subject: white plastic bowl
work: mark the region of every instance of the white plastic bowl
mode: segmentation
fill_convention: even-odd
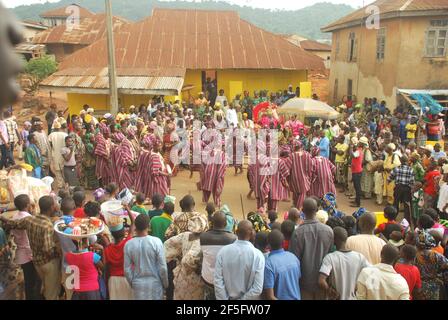
[[[84,238],[89,238],[93,236],[95,236],[103,232],[105,227],[104,228],[104,223],[102,223],[98,231],[94,233],[83,235],[77,235],[67,234],[63,232],[61,232],[58,228],[59,225],[64,223],[66,223],[62,220],[55,223],[54,228],[55,232],[63,236],[70,238],[74,240],[80,240]]]
[[[103,214],[104,215],[108,214],[116,216],[122,216],[126,215],[126,213],[124,209],[123,210],[122,202],[118,200],[112,200],[110,201],[104,202],[101,206],[101,210]]]

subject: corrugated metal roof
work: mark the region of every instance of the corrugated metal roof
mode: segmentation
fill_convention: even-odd
[[[35,44],[26,43],[22,43],[18,45],[15,48],[16,51],[30,51],[39,50],[43,50],[45,49],[45,45]]]
[[[184,82],[185,68],[181,74],[179,71],[177,76],[173,76],[174,72],[173,70],[168,71],[169,76],[163,75],[163,70],[151,70],[149,75],[143,76],[127,75],[123,75],[123,72],[127,74],[126,70],[118,70],[117,83],[118,90],[137,90],[168,91],[172,91],[176,94],[181,91]],[[45,87],[78,88],[93,89],[108,89],[109,85],[108,68],[97,69],[92,68],[90,69],[70,69],[55,73],[43,81],[41,85]]]
[[[296,70],[325,69],[321,59],[288,42],[280,36],[261,29],[239,18],[237,12],[229,11],[174,10],[164,9],[154,9],[152,16],[137,23],[122,26],[115,34],[116,59],[118,68],[147,68],[158,69],[170,67],[179,67],[189,69],[281,69]],[[102,68],[107,66],[107,46],[106,39],[102,38],[89,46],[76,52],[61,63],[61,69],[77,67],[88,68]]]
[[[326,44],[311,40],[304,40],[300,42],[300,46],[305,50],[314,51],[331,51],[331,46]]]
[[[33,43],[46,44],[52,44],[56,43],[65,44],[72,44],[89,45],[106,36],[106,14],[99,14],[86,18],[80,21],[79,27],[70,30],[64,25],[60,25],[36,34],[33,39]],[[122,26],[129,22],[119,17],[113,17],[114,30],[117,31]]]
[[[405,13],[411,13],[414,11],[431,11],[444,10],[445,12],[440,11],[440,14],[447,14],[448,6],[448,0],[378,0],[368,6],[373,5],[378,7],[382,16],[387,14],[404,12]],[[338,20],[321,29],[326,32],[336,30],[345,26],[345,25],[368,17],[371,13],[366,11],[367,6],[366,6]]]
[[[64,17],[68,17],[72,14],[70,12],[66,13],[67,8],[71,6],[75,6],[79,7],[80,13],[80,18],[84,18],[94,16],[95,14],[89,10],[76,4],[71,4],[71,5],[64,7],[57,8],[52,10],[50,10],[40,14],[41,18],[53,18],[55,17],[60,18]]]

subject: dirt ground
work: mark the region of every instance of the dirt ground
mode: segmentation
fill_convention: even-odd
[[[249,190],[249,185],[246,176],[246,167],[243,174],[235,176],[233,168],[228,168],[225,179],[224,191],[222,197],[222,203],[228,205],[231,211],[237,219],[243,219],[243,211],[241,203],[241,196],[243,200],[244,215],[257,209],[256,199],[247,199],[246,196]],[[176,197],[177,203],[181,198],[187,194],[191,194],[194,198],[196,202],[196,209],[200,211],[205,209],[205,205],[202,201],[202,193],[197,191],[196,184],[199,180],[199,173],[194,173],[193,179],[189,179],[190,171],[180,171],[177,177],[172,179],[172,194]],[[347,214],[351,214],[357,210],[350,207],[350,200],[344,194],[337,194],[338,209]],[[384,207],[376,205],[375,200],[363,200],[361,205],[368,210],[374,212],[382,212]],[[279,202],[279,217],[283,217],[283,213],[291,208],[292,204],[292,197],[290,202]]]

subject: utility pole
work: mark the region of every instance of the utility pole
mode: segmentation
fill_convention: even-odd
[[[118,97],[116,68],[115,49],[113,33],[113,24],[112,11],[111,0],[105,0],[106,11],[107,29],[107,35],[108,57],[109,86],[110,95],[111,113],[116,115],[118,112]]]

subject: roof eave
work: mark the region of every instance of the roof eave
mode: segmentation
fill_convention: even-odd
[[[448,9],[441,10],[431,10],[409,11],[397,11],[381,14],[380,18],[383,19],[404,18],[409,17],[413,17],[436,16],[441,16],[448,15]],[[321,32],[332,32],[338,30],[356,26],[360,26],[366,19],[366,17],[359,19],[357,19],[340,24],[335,25],[331,25],[321,28]]]

